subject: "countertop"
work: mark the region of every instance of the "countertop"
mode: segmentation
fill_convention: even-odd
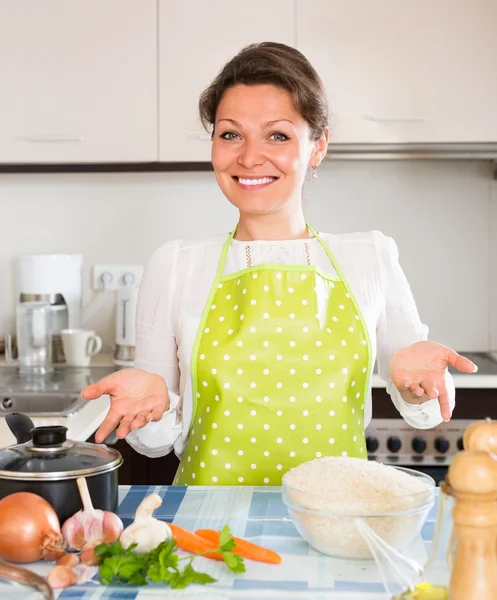
[[[96,430],[104,419],[109,406],[109,396],[103,396],[97,400],[85,402],[82,408],[75,413],[64,416],[55,416],[31,417],[35,426],[50,425],[65,425],[68,429],[67,438],[77,441],[84,441],[90,437]],[[10,431],[2,415],[0,413],[0,447],[4,447],[10,445],[15,444],[15,438]],[[114,367],[111,355],[103,353],[93,357],[91,367]],[[5,360],[2,355],[0,362],[0,369],[5,368],[13,368]],[[81,385],[85,385],[84,378]]]
[[[43,417],[39,418],[32,416],[32,420],[35,426],[54,425],[62,425],[68,428],[67,438],[77,441],[85,441],[93,434],[102,422],[109,407],[109,396],[103,396],[97,400],[87,402],[77,413],[66,416]],[[16,443],[15,438],[9,429],[3,417],[0,417],[0,447],[8,446]]]
[[[207,572],[217,579],[217,583],[206,586],[193,585],[184,590],[171,590],[163,586],[153,584],[140,588],[129,586],[102,586],[93,581],[83,585],[70,587],[58,593],[56,598],[76,600],[108,600],[113,599],[140,600],[169,597],[186,598],[201,598],[205,600],[247,600],[255,598],[297,600],[389,600],[390,596],[386,594],[374,561],[344,560],[333,559],[314,550],[301,538],[289,517],[279,487],[224,487],[120,486],[119,491],[119,513],[126,527],[132,520],[137,507],[146,495],[156,491],[163,499],[163,505],[153,514],[157,518],[178,524],[192,530],[204,527],[220,529],[224,524],[229,524],[234,535],[239,536],[268,547],[280,553],[283,559],[281,565],[269,565],[246,560],[246,574],[234,575],[221,563],[203,558],[194,559],[197,570]],[[430,512],[421,534],[404,552],[424,565],[431,545],[437,510],[436,504]],[[38,563],[29,567],[45,576],[52,566]]]

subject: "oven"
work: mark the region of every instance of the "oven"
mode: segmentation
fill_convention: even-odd
[[[456,407],[449,423],[443,422],[433,429],[423,430],[414,429],[401,419],[384,386],[378,378],[373,375],[373,388],[372,395],[373,409],[372,420],[366,430],[366,440],[369,459],[388,464],[419,470],[431,476],[439,484],[445,477],[452,458],[463,449],[463,434],[470,423],[489,417],[497,420],[497,361],[492,355],[480,353],[462,353],[478,365],[479,369],[477,374],[467,375],[453,374],[456,386]]]

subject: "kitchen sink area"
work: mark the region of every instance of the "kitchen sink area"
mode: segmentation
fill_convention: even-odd
[[[0,402],[0,417],[2,413],[17,412],[23,413],[29,416],[51,416],[55,414],[67,416],[78,412],[86,402],[80,395],[60,393],[50,394],[43,393],[39,394],[35,392],[31,394],[19,393],[14,393],[7,396],[3,396]]]
[[[42,375],[21,372],[16,366],[0,365],[0,446],[10,445],[15,441],[5,422],[5,415],[13,412],[22,413],[30,417],[36,425],[63,425],[68,427],[68,439],[86,440],[93,434],[103,420],[110,401],[106,395],[95,401],[85,401],[80,394],[81,390],[88,385],[97,381],[116,370],[115,365],[109,364],[104,366],[93,366],[82,368],[71,367],[64,365],[56,365],[51,373]]]
[[[54,415],[69,415],[78,412],[86,402],[80,395],[81,389],[115,371],[115,366],[99,366],[84,368],[78,368],[63,366],[55,367],[51,373],[41,375],[21,372],[17,367],[6,367],[0,368],[0,413],[13,412],[21,412],[31,416]]]

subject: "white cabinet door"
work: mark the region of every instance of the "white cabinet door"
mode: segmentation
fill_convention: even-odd
[[[366,142],[387,143],[410,142],[470,142],[497,141],[497,1],[489,0],[297,0],[297,25],[298,47],[311,61],[320,73],[327,89],[331,108],[332,142]]]
[[[234,2],[230,0],[207,0],[203,2],[190,0],[159,0],[159,29],[160,65],[159,69],[160,93],[159,109],[160,135],[160,161],[210,161],[210,139],[199,123],[197,107],[199,96],[225,64],[231,58],[243,47],[251,43],[266,41],[276,41],[295,46],[295,9],[294,0],[251,0],[247,2]]]
[[[158,160],[157,109],[157,29],[156,0],[10,0],[0,0],[0,163],[66,163],[154,161]]]

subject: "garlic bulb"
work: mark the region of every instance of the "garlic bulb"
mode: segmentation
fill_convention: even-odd
[[[139,506],[136,512],[134,522],[125,529],[121,535],[120,540],[123,547],[127,548],[133,544],[138,544],[134,551],[141,554],[144,554],[153,550],[161,543],[172,538],[171,531],[167,523],[154,518],[153,513],[162,503],[161,497],[156,494],[151,494],[144,499]]]
[[[119,516],[109,511],[102,511],[93,507],[85,478],[78,478],[77,483],[83,505],[83,509],[78,512],[67,520],[62,527],[62,533],[67,544],[71,547],[77,550],[94,547],[102,543],[112,543],[118,540],[123,530],[123,524]]]

